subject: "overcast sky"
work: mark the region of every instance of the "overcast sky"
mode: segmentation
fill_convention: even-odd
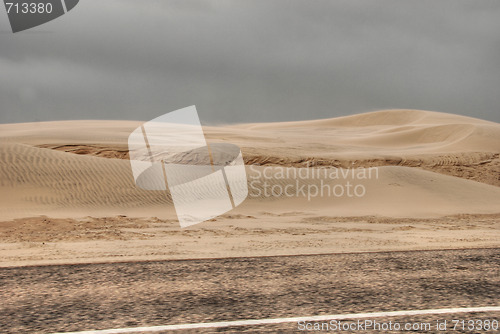
[[[81,0],[78,6],[62,17],[35,29],[14,34],[10,31],[5,10],[0,7],[0,123],[74,119],[119,119],[148,120],[170,111],[195,104],[204,123],[262,122],[326,118],[388,108],[426,109],[466,115],[500,122],[500,0],[438,0],[345,0],[140,0]]]

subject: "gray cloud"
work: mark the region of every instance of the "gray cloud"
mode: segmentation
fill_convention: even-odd
[[[495,0],[406,1],[394,0],[364,1],[224,0],[201,1],[183,0],[151,0],[144,2],[133,0],[84,0],[67,15],[33,30],[15,34],[10,33],[5,12],[0,13],[0,123],[66,119],[132,119],[147,120],[181,107],[197,104],[202,121],[215,123],[277,121],[324,118],[387,108],[415,108],[441,111],[500,121],[500,34],[500,4]]]

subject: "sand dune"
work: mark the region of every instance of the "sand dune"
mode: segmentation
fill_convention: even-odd
[[[328,198],[303,203],[302,206],[318,206],[341,215],[374,214],[392,216],[498,212],[500,188],[496,187],[500,173],[498,158],[500,150],[500,125],[467,117],[425,111],[391,110],[325,120],[281,123],[251,124],[206,128],[207,137],[214,141],[236,143],[242,147],[247,164],[296,167],[349,168],[394,165],[398,167],[381,167],[378,180],[360,180],[368,192],[363,198],[335,198],[335,204]],[[126,139],[131,130],[141,123],[129,121],[66,121],[29,124],[1,125],[0,166],[0,192],[2,200],[0,214],[4,219],[38,215],[77,217],[87,215],[89,211],[101,215],[124,214],[143,217],[153,212],[160,216],[172,216],[173,210],[169,194],[159,191],[145,191],[135,187],[127,158]],[[490,185],[466,180],[462,172],[468,168],[481,172]],[[404,166],[422,167],[439,171],[451,166],[456,167],[459,179]],[[347,180],[331,180],[322,178],[300,180],[301,184],[312,185],[343,183]],[[283,186],[294,183],[294,179],[273,179],[270,183]],[[262,196],[255,196],[257,185],[248,198],[262,201]],[[269,199],[292,199],[288,196],[276,196]],[[256,167],[252,167],[248,172],[251,180]],[[452,168],[446,175],[455,173]]]
[[[270,209],[290,205],[288,201],[296,202],[293,206],[311,210],[320,208],[333,214],[353,216],[362,215],[405,216],[425,216],[464,213],[498,213],[500,188],[489,185],[407,167],[380,167],[371,179],[357,179],[350,176],[333,178],[329,169],[310,168],[303,178],[294,178],[302,169],[291,167],[284,170],[277,167],[247,166],[247,173],[251,184],[249,199],[258,201],[258,207]],[[128,161],[119,159],[105,159],[92,156],[71,154],[54,150],[41,149],[21,144],[4,144],[1,151],[2,165],[0,163],[2,204],[0,214],[5,219],[41,215],[57,217],[82,217],[90,214],[108,216],[121,214],[138,217],[156,216],[171,217],[174,211],[168,192],[141,190],[135,186]],[[361,185],[367,190],[363,197],[336,196],[325,191],[323,196],[313,194],[309,199],[296,189],[302,187],[309,192],[326,187],[342,186],[348,182]],[[286,195],[279,192],[289,185]],[[268,196],[264,191],[264,182],[267,182]],[[280,200],[286,203],[277,204]],[[263,168],[269,169],[264,173]],[[340,194],[341,188],[336,192]]]
[[[496,213],[500,211],[500,187],[480,183],[417,169],[405,167],[384,166],[373,172],[371,179],[360,179],[350,177],[335,179],[326,177],[316,178],[315,174],[324,175],[320,172],[312,172],[309,178],[280,178],[269,181],[268,192],[271,196],[267,197],[260,195],[264,193],[261,180],[252,180],[252,176],[260,176],[259,172],[255,173],[249,172],[251,186],[254,181],[256,186],[252,187],[249,198],[258,198],[261,207],[279,207],[284,211],[289,207],[316,211],[326,215],[341,216],[358,216],[373,215],[391,217],[435,217],[463,213]],[[352,191],[352,197],[348,197],[346,185],[349,181],[352,186],[362,186],[365,190],[365,195],[358,197]],[[312,196],[288,196],[284,194],[275,196],[288,185],[294,185],[288,189],[288,194],[297,194],[297,188],[303,186],[304,192]],[[284,203],[261,203],[266,199],[276,200],[281,199]],[[274,193],[270,190],[274,187],[277,189]],[[337,197],[334,191],[339,195],[344,191],[343,195]],[[252,170],[259,171],[254,166]],[[321,192],[322,185],[325,190]]]
[[[67,261],[81,251],[83,262],[126,254],[127,258],[150,258],[149,254],[157,254],[155,258],[202,256],[243,255],[252,249],[261,255],[325,251],[407,249],[460,246],[490,246],[498,240],[498,219],[500,196],[500,124],[459,116],[426,111],[390,110],[324,120],[260,124],[243,124],[204,128],[208,141],[234,143],[242,148],[249,180],[249,197],[243,204],[226,215],[193,227],[206,232],[213,224],[216,228],[204,242],[196,244],[191,231],[179,236],[174,207],[168,192],[141,190],[135,186],[128,159],[127,136],[142,122],[128,121],[72,121],[0,125],[0,221],[0,254],[11,264],[26,261]],[[57,244],[57,248],[26,248],[23,243],[67,239],[64,235],[80,240],[102,240],[91,246],[97,250],[90,252],[88,243]],[[152,234],[156,239],[131,248],[112,240],[142,240]],[[338,195],[340,189],[347,190],[347,183],[364,191],[362,196]],[[409,224],[395,230],[392,218],[403,222],[425,220],[424,226]],[[358,178],[354,173],[362,167],[377,171],[372,177]],[[461,224],[451,224],[457,215],[467,215]],[[167,240],[170,245],[158,254],[157,250]],[[332,238],[335,233],[335,244],[326,244],[324,238]],[[181,236],[186,244],[178,244]]]
[[[331,119],[295,122],[258,124],[244,124],[220,127],[203,127],[210,142],[229,142],[239,145],[242,149],[246,164],[302,167],[311,166],[346,167],[361,166],[398,166],[415,167],[485,183],[500,186],[500,135],[499,124],[468,117],[418,110],[389,110]],[[79,154],[111,158],[128,159],[127,135],[141,123],[130,121],[70,121],[66,122],[54,122],[0,125],[0,139],[7,141]]]
[[[500,137],[499,124],[466,117],[425,111],[394,110],[376,112],[339,118],[313,121],[241,125],[237,126],[241,131],[236,139],[250,131],[259,143],[269,140],[274,144],[280,145],[284,142],[291,148],[290,143],[300,145],[298,148],[308,148],[312,150],[300,154],[321,154],[325,156],[338,156],[342,157],[355,156],[359,157],[381,155],[391,155],[404,156],[424,154],[447,154],[467,152],[485,152],[498,153],[500,149]]]
[[[89,213],[106,215],[111,214],[125,214],[134,209],[146,210],[151,207],[159,206],[163,207],[167,202],[167,196],[154,191],[146,191],[136,188],[131,174],[129,162],[125,160],[105,159],[90,156],[76,155],[54,150],[41,149],[23,144],[8,143],[0,146],[0,156],[2,160],[0,164],[0,191],[2,202],[0,215],[5,218],[10,217],[23,217],[40,214],[61,217],[87,216]]]

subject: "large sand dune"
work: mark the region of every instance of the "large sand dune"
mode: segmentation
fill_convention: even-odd
[[[500,213],[500,124],[461,116],[426,111],[406,110],[389,110],[331,119],[295,122],[203,127],[209,142],[227,142],[239,145],[242,149],[247,167],[250,189],[248,200],[230,214],[198,226],[204,229],[212,223],[245,228],[302,222],[303,228],[343,221],[348,217],[354,222],[366,216],[374,216],[378,219],[441,219],[462,214],[488,215]],[[135,186],[128,159],[127,136],[142,122],[128,121],[63,121],[53,122],[0,125],[0,220],[18,219],[9,223],[0,223],[11,235],[11,240],[25,240],[24,229],[15,228],[31,221],[43,231],[43,223],[33,217],[46,217],[66,219],[65,231],[79,225],[74,222],[92,218],[125,216],[129,219],[139,219],[140,223],[127,228],[136,228],[150,217],[157,217],[171,228],[178,228],[175,223],[175,211],[168,192],[141,190]],[[363,196],[340,196],[314,193],[319,190],[347,184],[363,186]],[[327,176],[333,171],[358,171],[360,167],[377,167],[375,174],[368,178],[356,178],[352,173],[338,179]],[[485,233],[493,235],[498,231],[489,217]],[[311,172],[305,177],[296,177],[304,170]],[[266,195],[265,189],[275,191]],[[287,187],[288,193],[279,192]],[[302,187],[306,192],[296,191]]]
[[[206,128],[207,137],[212,141],[232,142],[241,146],[247,162],[253,165],[296,168],[356,168],[362,166],[397,166],[379,168],[378,179],[357,181],[366,187],[367,194],[361,198],[314,198],[311,203],[303,202],[303,207],[320,206],[333,213],[352,216],[366,214],[397,216],[468,213],[493,213],[499,211],[500,189],[497,185],[500,174],[498,159],[500,151],[500,125],[467,117],[424,111],[403,110],[399,111],[383,111],[325,120],[281,123],[253,124]],[[0,125],[2,141],[0,148],[0,195],[2,199],[0,214],[3,219],[40,215],[78,217],[91,213],[100,215],[123,214],[144,217],[153,212],[161,217],[163,212],[173,213],[169,194],[161,191],[145,191],[135,187],[128,160],[116,158],[127,158],[126,136],[141,123],[122,121],[68,121],[43,123]],[[247,168],[250,178],[254,182],[249,199],[259,200],[260,205],[277,205],[275,200],[305,200],[288,196],[262,196],[258,190],[264,180],[254,180],[257,167]],[[319,176],[298,180],[301,185],[342,183],[347,180],[333,180]],[[441,172],[446,167],[456,167],[459,178],[406,167],[412,164]],[[469,167],[479,173],[478,179],[486,179],[490,184],[469,181],[461,173]],[[295,179],[278,177],[267,181],[282,186],[295,183]],[[262,203],[264,197],[271,203]],[[454,174],[452,169],[445,174]]]

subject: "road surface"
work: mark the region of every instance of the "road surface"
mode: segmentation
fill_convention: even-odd
[[[500,249],[473,249],[469,250],[456,250],[339,254],[245,258],[65,265],[4,268],[0,269],[0,333],[47,333],[223,321],[391,311],[493,306],[500,306]],[[408,316],[396,318],[380,318],[376,321],[425,322],[459,319],[500,319],[499,312],[465,314]],[[297,322],[274,325],[248,326],[200,330],[196,332],[293,332],[299,330]],[[466,330],[456,332],[473,333]],[[433,329],[427,332],[440,332]]]

